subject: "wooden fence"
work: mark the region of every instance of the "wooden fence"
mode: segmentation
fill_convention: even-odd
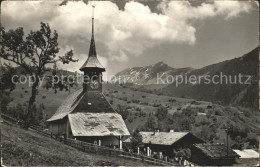
[[[66,138],[68,139],[60,138],[59,141],[63,142],[68,145],[78,149],[84,152],[89,152],[101,155],[113,156],[125,158],[129,159],[138,160],[141,162],[145,162],[150,164],[161,165],[172,166],[176,166],[177,164],[170,162],[165,161],[158,159],[157,159],[143,155],[138,154],[134,153],[127,152],[122,150],[110,148],[108,147],[100,146],[85,142],[77,140]]]
[[[110,156],[119,157],[127,159],[137,160],[143,163],[143,162],[154,165],[174,166],[178,166],[178,164],[172,162],[168,162],[160,159],[157,159],[143,155],[134,153],[127,152],[122,150],[110,148],[109,147],[101,146],[81,141],[68,138],[66,139],[62,137],[58,136],[52,136],[50,132],[46,131],[41,127],[35,126],[36,125],[31,125],[28,129],[36,132],[38,132],[37,133],[50,138],[54,139],[72,147],[73,147],[84,152],[94,153],[96,154]],[[20,120],[18,120],[7,115],[2,114],[2,119],[3,117],[4,122],[16,124],[23,125],[24,121]]]

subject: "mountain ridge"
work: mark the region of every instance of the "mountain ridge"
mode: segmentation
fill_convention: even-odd
[[[257,47],[249,52],[239,57],[217,63],[212,64],[201,68],[196,69],[188,67],[182,68],[173,68],[161,61],[155,64],[143,67],[135,67],[126,69],[120,72],[115,75],[117,79],[116,82],[119,83],[130,83],[141,89],[151,90],[155,93],[163,93],[169,95],[190,97],[190,98],[206,100],[214,102],[219,102],[225,105],[240,105],[251,108],[258,108],[258,104],[257,100],[258,96],[258,82],[256,82],[258,77],[258,61],[259,47]],[[251,85],[233,84],[217,84],[219,85],[201,83],[203,84],[184,84],[176,86],[176,80],[178,80],[178,76],[183,77],[187,76],[188,77],[192,75],[199,76],[203,76],[208,75],[210,76],[219,75],[221,74],[226,75],[231,78],[239,75],[239,74],[251,76]],[[173,82],[167,82],[171,76],[174,76]],[[159,78],[164,82],[158,84],[158,76],[163,76]],[[152,85],[156,85],[156,89]]]

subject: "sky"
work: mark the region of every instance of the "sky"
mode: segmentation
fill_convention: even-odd
[[[36,1],[32,2],[28,1],[3,1],[1,8],[1,17],[2,25],[7,29],[15,29],[19,27],[24,27],[25,32],[32,30],[38,30],[41,22],[49,23],[50,27],[58,32],[59,36],[60,56],[73,48],[75,58],[79,59],[79,62],[66,65],[58,64],[59,68],[66,69],[72,71],[78,71],[81,65],[87,60],[91,34],[92,5],[95,5],[94,18],[95,16],[95,38],[98,57],[101,63],[106,69],[105,77],[109,77],[114,74],[130,67],[137,67],[150,65],[162,61],[170,66],[174,68],[190,67],[195,68],[199,68],[226,60],[241,56],[258,46],[258,3],[250,1],[218,1],[206,2],[170,1],[152,2],[148,1],[144,2],[136,1],[123,2],[99,1],[91,1],[87,4],[81,1],[70,1],[61,6],[61,1]]]

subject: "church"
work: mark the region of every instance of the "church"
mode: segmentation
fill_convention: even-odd
[[[94,17],[92,17],[92,33],[89,54],[87,59],[80,69],[80,71],[84,72],[84,77],[83,88],[77,90],[69,95],[63,102],[52,117],[46,121],[50,124],[49,125],[51,133],[58,136],[65,136],[65,137],[88,142],[104,146],[112,145],[117,147],[122,148],[122,137],[131,135],[130,134],[123,120],[121,115],[116,112],[111,106],[105,98],[102,92],[102,72],[105,72],[105,69],[98,60],[96,50],[94,36]]]

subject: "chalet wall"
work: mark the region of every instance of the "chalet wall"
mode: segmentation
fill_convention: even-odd
[[[55,135],[61,136],[62,135],[66,134],[67,126],[67,117],[63,118],[63,119],[50,122],[49,123],[49,127],[51,128],[49,128],[51,132]]]
[[[119,138],[118,138],[115,136],[96,136],[98,137],[93,136],[85,137],[87,136],[83,136],[81,137],[73,137],[76,138],[78,140],[84,141],[87,142],[94,144],[95,140],[97,143],[95,144],[98,144],[98,140],[101,140],[101,145],[104,146],[114,146],[119,147]]]
[[[201,151],[194,147],[192,147],[191,150],[191,161],[197,164],[202,165],[207,165],[207,163],[209,160]]]
[[[227,166],[231,165],[235,163],[235,158],[230,158],[232,157],[228,158],[224,157],[218,158],[219,157],[214,158],[210,158],[207,156],[200,150],[195,147],[192,147],[191,150],[191,161],[195,163],[196,164],[204,166],[206,165],[207,166]]]

